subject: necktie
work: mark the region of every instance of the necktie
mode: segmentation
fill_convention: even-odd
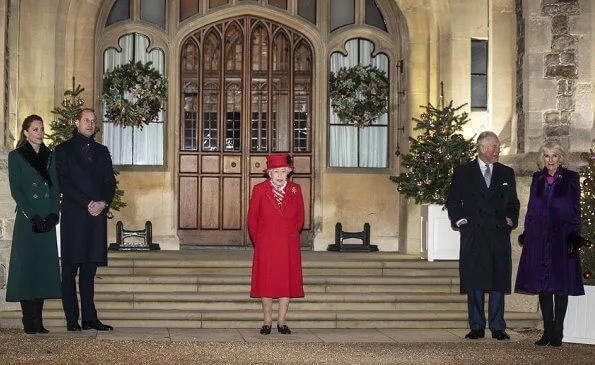
[[[490,187],[491,178],[491,174],[490,165],[486,165],[486,169],[484,173],[484,179],[488,188]]]
[[[87,161],[91,161],[92,159],[92,151],[91,144],[89,143],[85,143],[82,148],[82,151],[84,156]]]

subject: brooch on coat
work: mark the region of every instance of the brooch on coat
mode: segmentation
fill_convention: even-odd
[[[297,191],[296,187],[292,187],[291,190],[292,193],[295,194],[297,193]]]

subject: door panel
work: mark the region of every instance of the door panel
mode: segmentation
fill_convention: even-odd
[[[241,156],[224,156],[223,171],[225,174],[234,173],[238,174],[241,173]]]
[[[180,172],[185,173],[194,173],[198,172],[198,156],[188,155],[186,156],[181,156],[180,159]]]
[[[292,179],[295,183],[299,184],[302,191],[304,202],[304,212],[310,212],[311,206],[310,208],[311,194],[311,179],[308,177],[296,177]],[[305,214],[304,225],[303,229],[307,230],[311,229],[310,214]]]
[[[219,173],[219,166],[220,156],[202,156],[202,167],[201,171],[203,174],[208,173]]]
[[[179,181],[180,196],[179,205],[179,227],[185,229],[198,229],[197,205],[198,177],[181,177]]]
[[[204,177],[201,180],[201,195],[200,204],[201,218],[200,220],[201,224],[200,229],[217,229],[220,227],[219,220],[219,205],[221,196],[219,186],[220,182],[220,178]]]
[[[180,63],[181,109],[179,152],[179,207],[178,234],[182,248],[186,245],[249,245],[250,240],[246,224],[247,211],[252,187],[265,179],[266,156],[271,153],[288,153],[293,156],[295,169],[292,179],[301,185],[304,194],[306,231],[311,228],[313,171],[312,166],[312,55],[310,43],[302,34],[275,22],[251,16],[240,16],[215,23],[195,31],[182,42]]]
[[[223,179],[223,218],[222,216],[223,224],[223,229],[242,229],[241,221],[242,217],[241,213],[242,209],[241,188],[242,183],[241,178],[231,178],[227,177]]]

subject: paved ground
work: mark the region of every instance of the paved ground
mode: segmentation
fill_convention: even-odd
[[[415,330],[391,329],[373,330],[351,329],[296,329],[292,335],[283,335],[276,333],[266,336],[260,335],[257,329],[166,329],[118,328],[112,332],[85,331],[76,333],[67,332],[61,328],[50,328],[51,333],[46,335],[27,335],[18,330],[0,330],[0,364],[253,364],[467,364],[475,362],[482,364],[593,364],[595,360],[595,345],[564,344],[561,348],[537,347],[533,343],[540,335],[539,331],[520,332],[508,331],[511,336],[511,341],[498,341],[491,339],[472,341],[463,339],[466,330]]]

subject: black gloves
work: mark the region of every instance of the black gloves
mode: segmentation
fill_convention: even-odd
[[[33,232],[38,233],[42,233],[49,232],[57,224],[59,220],[59,216],[54,213],[49,213],[45,219],[41,219],[38,215],[34,215],[30,220],[32,227]]]
[[[521,246],[522,247],[524,243],[525,236],[525,232],[523,232],[520,236],[519,234],[518,240],[519,246]]]
[[[32,227],[33,232],[38,233],[48,232],[47,231],[46,222],[39,217],[39,215],[34,215],[30,220]]]
[[[45,220],[48,226],[49,224],[50,229],[55,226],[58,222],[59,221],[59,217],[58,215],[54,213],[50,213],[45,219]]]
[[[568,242],[568,253],[571,254],[578,252],[579,248],[583,246],[585,241],[583,237],[582,237],[577,233],[570,233],[567,238]]]

